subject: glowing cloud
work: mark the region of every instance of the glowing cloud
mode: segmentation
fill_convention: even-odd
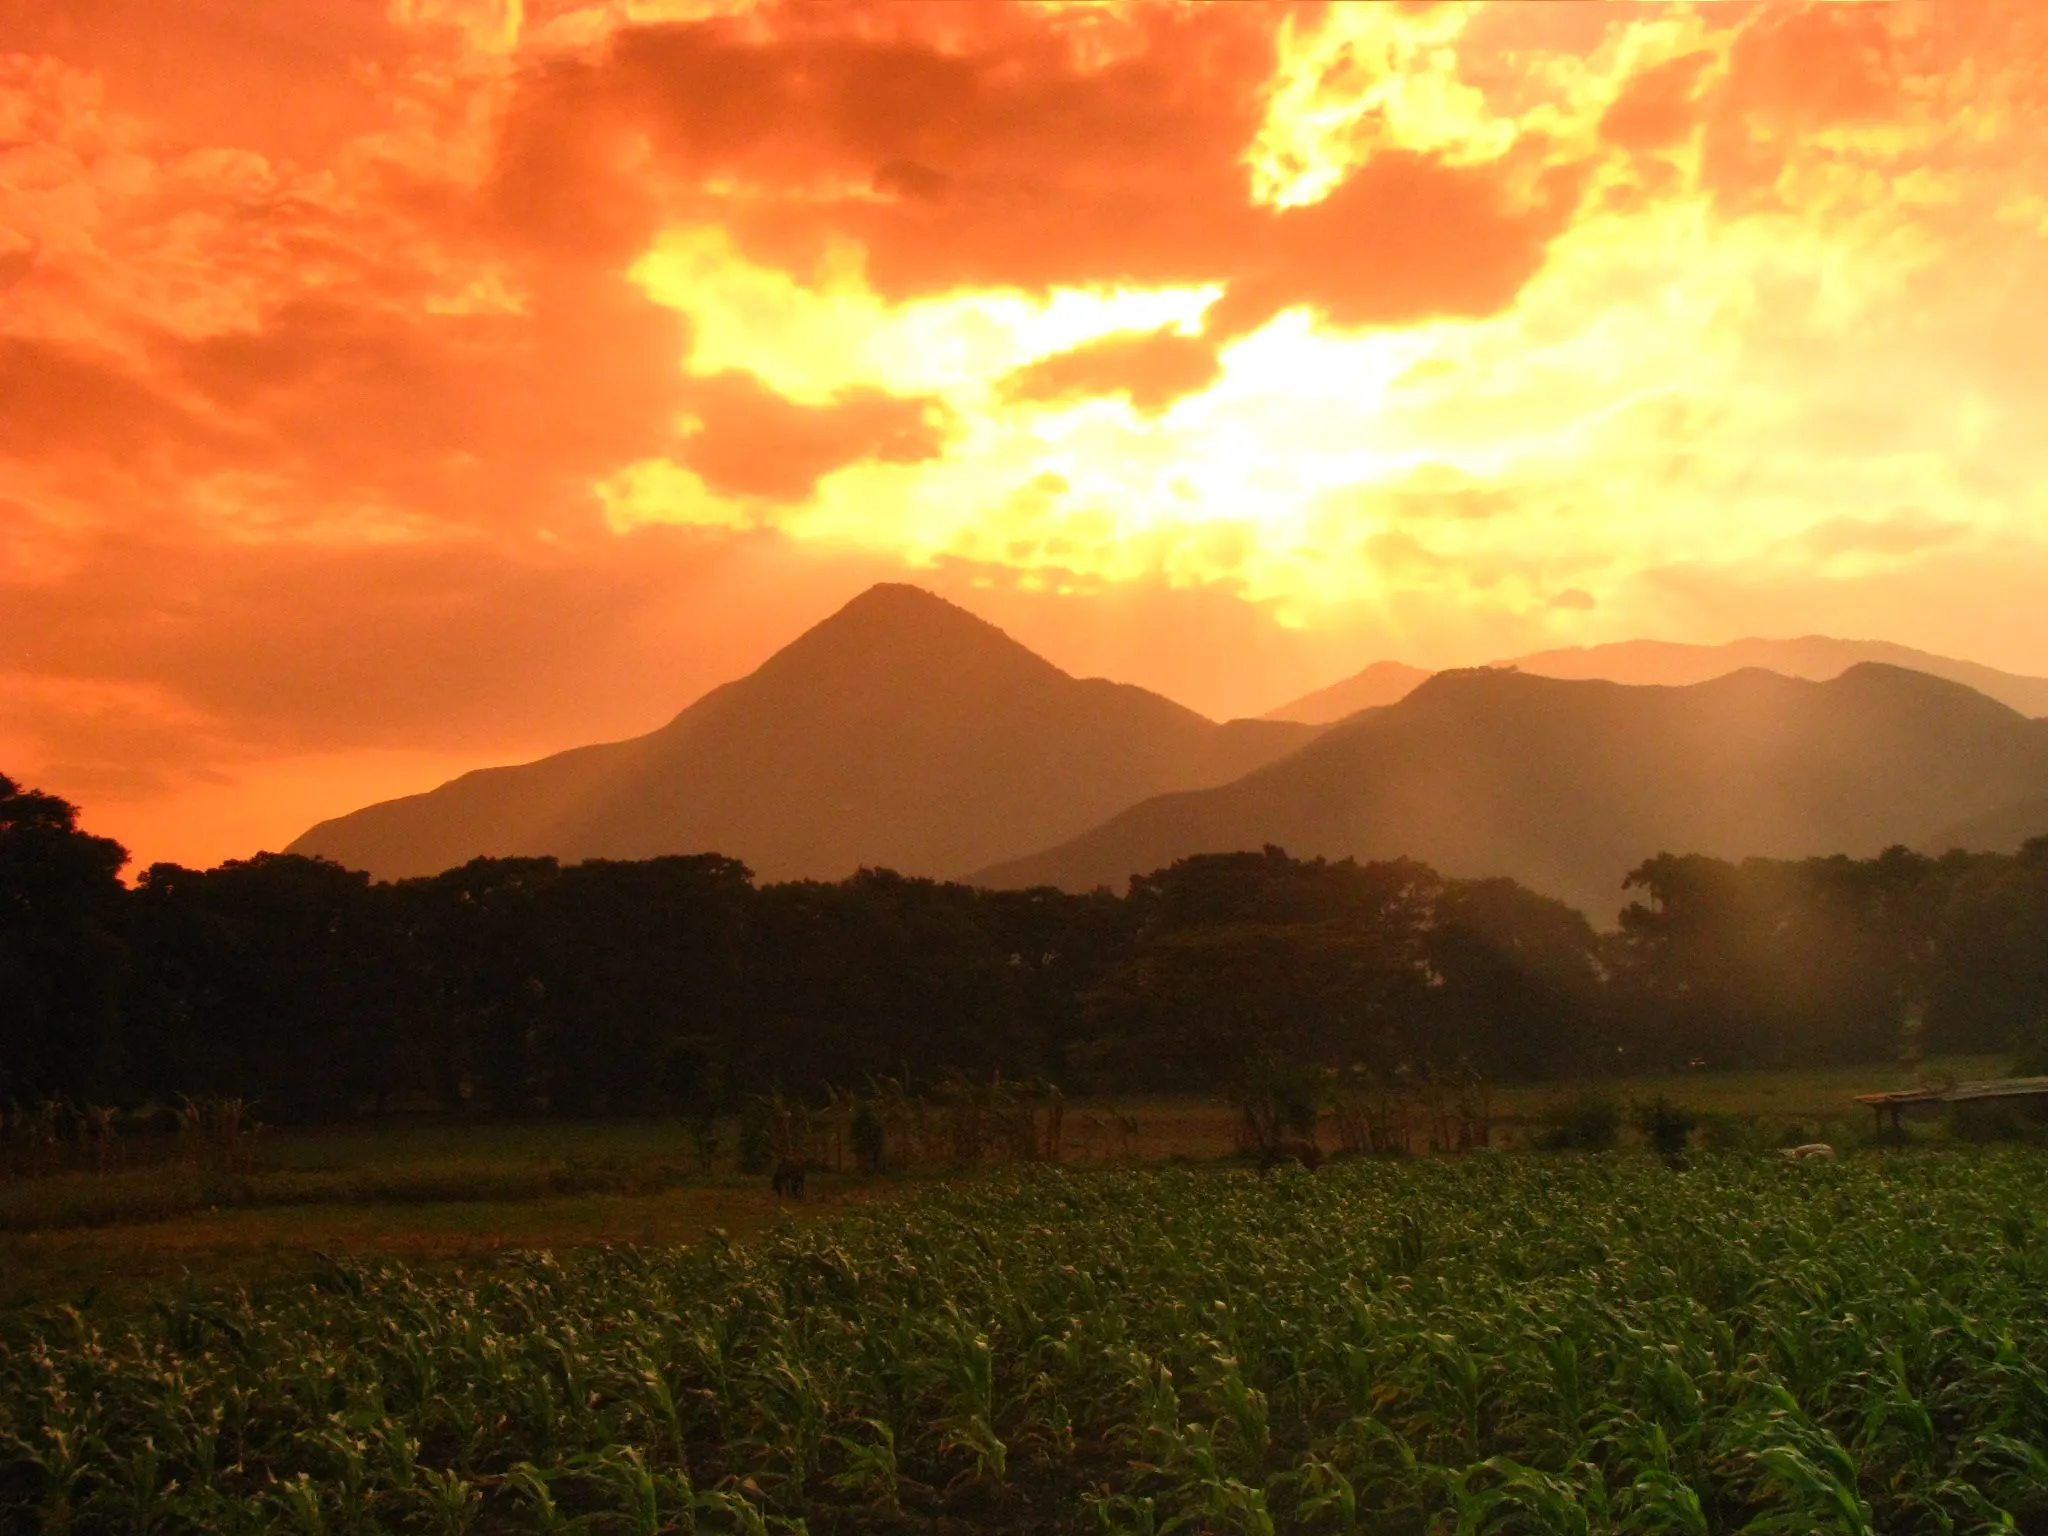
[[[1196,704],[1251,708],[1387,653],[1442,664],[1561,641],[1835,627],[2048,671],[2035,587],[2048,573],[2047,125],[2039,112],[2048,17],[2019,5],[815,6],[300,0],[266,8],[46,2],[0,13],[0,737],[11,771],[111,804],[147,845],[168,823],[243,827],[204,798],[275,794],[277,839],[353,801],[347,763],[382,791],[403,762],[481,761],[647,726],[875,576],[904,572],[986,601],[1055,655],[1098,657],[1120,675],[1197,687]],[[1175,643],[1102,618],[1174,601],[1209,616],[1251,604],[1248,635],[1193,675]]]

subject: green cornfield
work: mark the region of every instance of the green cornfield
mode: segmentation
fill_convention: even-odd
[[[1359,1161],[1275,1176],[1195,1168],[1076,1173],[1022,1167],[736,1244],[531,1255],[462,1275],[336,1264],[319,1282],[253,1299],[231,1292],[105,1326],[64,1311],[12,1327],[0,1345],[0,1529],[11,1531],[766,1531],[1409,1532],[1935,1533],[2048,1531],[2048,1159],[2019,1151],[1979,1155],[1898,1153],[1823,1164],[1728,1158],[1677,1173],[1644,1156]]]

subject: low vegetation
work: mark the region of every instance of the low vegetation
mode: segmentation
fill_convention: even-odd
[[[1219,1097],[1069,1098],[1048,1082],[951,1075],[926,1085],[886,1076],[809,1101],[779,1093],[746,1097],[738,1113],[613,1122],[420,1118],[311,1127],[265,1125],[242,1100],[203,1099],[129,1112],[56,1100],[0,1107],[0,1237],[130,1228],[123,1279],[144,1251],[292,1246],[354,1252],[382,1212],[375,1252],[491,1246],[494,1221],[505,1244],[686,1240],[719,1223],[750,1226],[773,1215],[768,1172],[791,1160],[810,1171],[812,1195],[864,1199],[887,1193],[898,1180],[960,1175],[1021,1161],[1089,1166],[1150,1160],[1259,1162],[1285,1141],[1310,1141],[1330,1155],[1413,1155],[1523,1149],[1597,1151],[1625,1145],[1753,1154],[1817,1141],[1863,1146],[1874,1126],[1849,1095],[1910,1080],[1895,1071],[1695,1072],[1582,1086],[1492,1085],[1475,1073],[1335,1071],[1265,1056]],[[2038,1109],[1981,1105],[1907,1126],[1909,1141],[1929,1144],[2048,1140]],[[66,1291],[25,1248],[0,1242],[0,1307]],[[1948,1081],[1999,1074],[2000,1058],[1935,1058],[1910,1075]]]
[[[2048,1519],[2048,1163],[2014,1152],[1945,1157],[1906,1153],[1821,1165],[1717,1157],[1679,1174],[1650,1158],[1353,1160],[1317,1172],[1012,1170],[739,1245],[532,1255],[468,1275],[346,1264],[261,1300],[233,1292],[106,1327],[66,1310],[11,1325],[0,1353],[0,1525],[33,1530],[847,1530],[967,1528],[1246,1532],[2027,1532]]]

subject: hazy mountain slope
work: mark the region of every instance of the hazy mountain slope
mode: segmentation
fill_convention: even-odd
[[[551,837],[561,822],[615,781],[629,780],[651,737],[570,750],[532,763],[475,770],[425,793],[382,802],[317,824],[288,845],[287,852],[325,857],[386,879],[437,872],[480,856],[536,855],[557,851]]]
[[[1219,725],[1145,689],[1071,677],[967,612],[911,586],[883,585],[869,590],[740,680],[717,689],[648,736],[467,775],[426,794],[380,804],[316,826],[291,846],[388,877],[437,871],[483,853],[632,858],[709,849],[743,859],[765,878],[840,877],[865,864],[949,876],[1060,839],[1161,790],[1224,783],[1312,738],[1314,728],[1256,720]]]
[[[2042,793],[1992,811],[1951,822],[1920,843],[1922,851],[1937,855],[1958,848],[1970,851],[2009,854],[2031,839],[2048,835],[2048,793]]]
[[[1156,797],[1049,851],[980,872],[989,885],[1111,886],[1189,854],[1281,844],[1296,855],[1421,858],[1456,876],[1510,875],[1609,921],[1622,903],[1624,872],[1659,851],[1744,855],[1872,854],[1893,843],[1917,843],[1936,827],[2048,791],[2048,728],[1958,684],[1897,668],[1865,663],[1826,683],[1749,670],[1688,687],[1642,687],[1491,669],[1440,674],[1399,702],[1349,719],[1291,756],[1216,789]]]
[[[1958,682],[2032,717],[2048,716],[2048,679],[2020,675],[1883,641],[1840,640],[1820,635],[1788,639],[1747,638],[1715,646],[1643,640],[1535,652],[1495,664],[1559,679],[1600,679],[1638,685],[1687,686],[1754,666],[1799,679],[1828,680],[1865,661],[1883,663]],[[1396,662],[1378,662],[1338,683],[1267,712],[1264,719],[1329,723],[1361,709],[1396,702],[1433,673]]]
[[[1750,638],[1713,646],[1657,641],[1632,641],[1531,653],[1508,662],[1523,671],[1556,678],[1598,678],[1633,684],[1688,685],[1756,666],[1791,677],[1819,680],[1831,679],[1864,662],[1882,663],[1957,682],[2031,717],[2048,716],[2048,679],[2012,674],[1973,662],[1937,655],[1890,642],[1846,640],[1817,635],[1787,639]]]
[[[1303,696],[1266,713],[1261,719],[1318,724],[1333,723],[1366,708],[1375,708],[1396,702],[1434,674],[1426,670],[1394,661],[1380,661],[1335,684]]]

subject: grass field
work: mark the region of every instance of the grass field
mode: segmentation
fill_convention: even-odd
[[[171,1164],[0,1183],[0,1313],[56,1303],[104,1311],[232,1281],[264,1283],[302,1278],[326,1255],[392,1257],[430,1265],[471,1264],[522,1249],[628,1243],[650,1246],[694,1241],[717,1229],[739,1237],[894,1193],[919,1180],[817,1172],[801,1207],[777,1203],[761,1177],[738,1174],[728,1154],[703,1174],[684,1128],[670,1123],[400,1123],[264,1133],[252,1171],[223,1177]],[[1759,1140],[1859,1137],[1869,1128],[1852,1095],[1896,1084],[1893,1070],[1859,1068],[1775,1073],[1689,1073],[1595,1085],[1619,1098],[1667,1096],[1704,1111],[1754,1119]],[[1071,1103],[1062,1158],[1070,1166],[1225,1158],[1235,1147],[1236,1112],[1221,1102],[1182,1098]],[[1494,1141],[1523,1146],[1554,1104],[1574,1089],[1528,1086],[1494,1094]],[[1996,1061],[1968,1059],[1936,1064],[1958,1078],[1996,1072]],[[1135,1123],[1135,1136],[1118,1139],[1118,1111]],[[729,1150],[738,1138],[727,1126],[721,1144]]]
[[[1226,1166],[1005,1170],[732,1242],[519,1255],[452,1270],[347,1261],[261,1295],[230,1292],[105,1321],[62,1311],[0,1324],[0,1528],[87,1531],[665,1531],[1241,1533],[1855,1533],[2048,1532],[2048,1157],[2009,1151],[1885,1152],[1815,1166],[1756,1156],[1710,1157],[1679,1173],[1644,1155],[1363,1160],[1267,1178]]]

